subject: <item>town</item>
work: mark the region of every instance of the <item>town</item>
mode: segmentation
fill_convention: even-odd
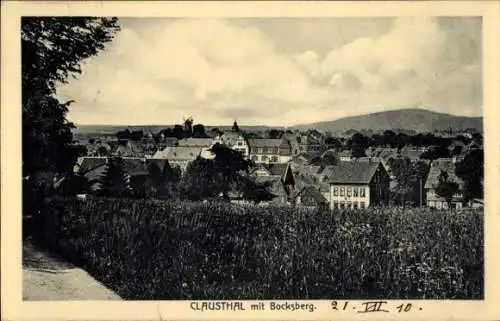
[[[482,17],[292,17],[216,18],[48,16],[21,17],[22,95],[6,90],[9,95],[22,96],[21,104],[4,105],[10,115],[22,114],[22,134],[6,131],[13,139],[2,139],[10,161],[1,174],[16,184],[9,185],[5,208],[19,209],[16,194],[23,198],[20,213],[5,213],[6,226],[22,227],[23,300],[207,300],[218,301],[267,300],[388,300],[485,300],[484,256],[485,180],[486,116],[482,88]],[[15,229],[7,228],[13,244],[19,244]]]
[[[102,183],[109,159],[118,157],[123,159],[123,167],[132,195],[143,189],[151,175],[148,164],[152,163],[159,164],[160,174],[167,167],[178,172],[177,180],[185,174],[189,164],[200,158],[211,158],[210,149],[218,143],[240,153],[244,159],[251,161],[252,165],[248,175],[256,181],[269,183],[272,198],[258,200],[261,205],[272,203],[319,207],[361,209],[372,206],[424,206],[441,209],[483,206],[482,195],[477,184],[482,184],[482,176],[465,169],[457,176],[457,167],[482,169],[482,135],[475,129],[456,131],[450,128],[432,133],[406,133],[402,131],[385,130],[371,135],[352,131],[340,133],[323,133],[316,130],[303,130],[271,129],[248,132],[240,129],[237,122],[223,131],[217,128],[206,132],[202,124],[193,125],[193,118],[188,118],[182,124],[156,132],[128,129],[121,130],[114,135],[76,135],[77,143],[81,148],[80,155],[74,167],[75,174],[83,177],[88,184],[84,194],[97,195],[102,191]],[[231,193],[231,202],[244,202],[239,193]],[[474,189],[466,191],[467,187]]]

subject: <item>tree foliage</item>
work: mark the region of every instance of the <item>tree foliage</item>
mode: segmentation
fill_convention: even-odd
[[[122,157],[110,157],[108,161],[106,168],[105,173],[101,179],[102,188],[100,194],[104,196],[119,197],[131,196],[131,190],[124,164]]]
[[[81,61],[95,55],[105,47],[119,29],[116,18],[58,17],[22,17],[21,23],[22,77],[23,159],[23,176],[27,176],[39,171],[69,172],[75,160],[69,160],[65,155],[72,140],[71,129],[75,126],[66,120],[66,114],[72,101],[61,102],[55,97],[57,85],[68,81],[69,76],[75,76],[81,72]]]
[[[197,200],[222,197],[227,200],[231,191],[240,194],[244,198],[255,201],[270,197],[267,193],[268,186],[256,184],[253,180],[249,178],[249,170],[252,165],[251,161],[245,159],[241,153],[223,145],[215,144],[210,151],[215,154],[214,159],[207,159],[199,157],[189,164],[183,176],[180,185],[180,194],[192,200]]]
[[[457,176],[461,178],[464,182],[464,188],[463,193],[464,197],[464,201],[469,201],[475,198],[483,198],[483,190],[484,168],[484,153],[482,149],[476,149],[478,150],[473,150],[464,157],[464,159],[456,164],[455,172]]]
[[[448,204],[448,206],[451,210],[451,205],[454,195],[459,191],[459,187],[458,183],[450,179],[448,174],[446,171],[442,171],[438,178],[438,182],[436,186],[434,186],[436,194],[441,197],[445,199]]]

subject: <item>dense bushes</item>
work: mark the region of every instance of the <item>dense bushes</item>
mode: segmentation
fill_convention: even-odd
[[[364,211],[323,213],[312,210],[296,209],[284,206],[276,207],[245,206],[214,203],[169,202],[96,198],[84,201],[71,199],[49,200],[44,215],[43,237],[48,247],[87,269],[91,273],[126,299],[263,299],[296,298],[313,299],[341,297],[354,299],[367,297],[377,298],[479,299],[483,297],[483,211],[473,210],[461,212],[433,212],[429,210],[369,209]]]

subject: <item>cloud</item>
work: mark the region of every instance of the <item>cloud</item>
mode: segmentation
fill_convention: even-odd
[[[80,78],[60,88],[60,97],[78,101],[71,108],[69,116],[72,121],[84,123],[171,123],[180,121],[188,114],[194,116],[196,122],[220,124],[232,122],[235,117],[243,124],[270,124],[283,125],[331,119],[355,113],[370,112],[394,108],[418,106],[440,109],[447,112],[475,114],[481,107],[481,66],[476,42],[477,24],[432,18],[400,18],[393,20],[392,28],[380,36],[361,30],[350,32],[357,36],[340,45],[337,40],[326,54],[316,53],[314,44],[319,40],[311,41],[311,49],[293,54],[280,50],[283,46],[278,37],[270,37],[263,26],[218,19],[183,19],[154,21],[141,28],[141,23],[124,24],[121,31],[107,49],[98,56],[86,61]],[[307,41],[302,39],[301,46]]]

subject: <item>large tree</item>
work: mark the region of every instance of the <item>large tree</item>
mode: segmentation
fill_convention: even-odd
[[[438,182],[436,186],[434,186],[436,194],[441,197],[445,199],[448,205],[448,208],[451,209],[451,206],[454,195],[459,191],[459,187],[458,183],[450,179],[448,174],[446,171],[442,171],[438,178]]]
[[[22,79],[23,156],[23,176],[27,177],[41,171],[64,172],[71,170],[72,163],[67,156],[72,140],[71,129],[75,126],[66,120],[66,114],[72,101],[62,102],[56,98],[56,89],[59,84],[67,82],[70,76],[74,77],[81,72],[81,61],[95,55],[110,41],[119,28],[116,18],[58,17],[22,17],[21,22]]]
[[[463,160],[456,164],[455,172],[457,176],[461,178],[464,182],[464,189],[463,191],[464,201],[469,201],[475,198],[483,198],[483,190],[484,168],[484,153],[482,149],[476,149],[478,150],[473,150],[466,155]]]
[[[183,177],[180,185],[181,191],[181,195],[193,200],[222,197],[227,200],[231,191],[241,193],[244,197],[255,201],[255,199],[267,194],[263,191],[268,186],[259,186],[249,179],[248,171],[252,165],[251,161],[245,159],[241,153],[225,146],[216,143],[210,150],[216,156],[212,159],[206,159],[199,157],[189,164]]]

